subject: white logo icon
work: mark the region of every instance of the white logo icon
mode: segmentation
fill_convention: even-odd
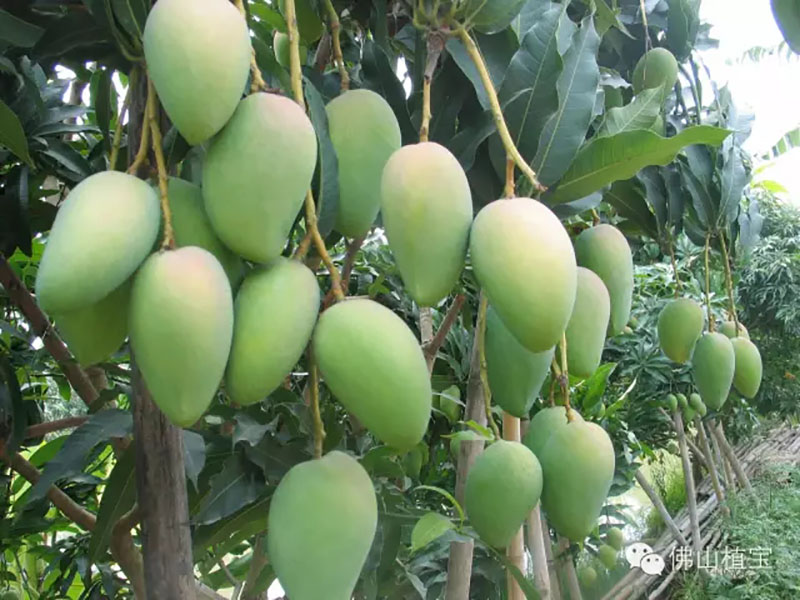
[[[661,574],[665,568],[665,560],[659,555],[654,553],[650,553],[641,558],[640,565],[641,570],[645,573],[652,576]]]
[[[628,546],[625,551],[625,555],[626,559],[633,568],[640,567],[642,560],[644,557],[653,553],[653,548],[647,544],[639,542],[640,543],[635,543]]]

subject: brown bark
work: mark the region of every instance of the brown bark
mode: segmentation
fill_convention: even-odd
[[[88,416],[73,416],[53,421],[45,422],[29,426],[26,430],[25,435],[26,439],[34,438],[65,429],[77,427],[83,424],[88,420]]]
[[[423,349],[429,372],[432,371],[438,352],[444,342],[449,331],[455,322],[465,301],[465,295],[459,294],[454,299],[440,326],[435,335],[430,337],[427,341],[423,343]]]

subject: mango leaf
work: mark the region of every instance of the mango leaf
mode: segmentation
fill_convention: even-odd
[[[242,508],[229,518],[218,521],[213,524],[198,526],[193,535],[193,553],[197,556],[204,552],[206,548],[220,544],[233,537],[238,532],[246,532],[248,537],[266,529],[268,512],[269,498],[263,498]]]
[[[657,167],[649,166],[641,170],[637,175],[637,179],[643,184],[646,191],[646,200],[652,211],[655,216],[656,224],[659,232],[663,231],[667,224],[668,217],[667,194],[664,182]],[[654,236],[655,239],[661,236]]]
[[[269,6],[265,4],[255,3],[250,3],[249,8],[251,15],[258,17],[259,20],[265,22],[271,26],[272,28],[284,33],[287,33],[287,24],[275,5]]]
[[[680,174],[675,166],[669,166],[659,170],[663,179],[667,193],[667,224],[679,230],[683,215],[684,209],[684,196]]]
[[[109,134],[111,117],[111,94],[112,80],[109,72],[104,69],[99,69],[92,75],[91,87],[93,91],[94,101],[94,112],[98,125],[103,136],[103,142],[107,152],[110,151],[110,138]]]
[[[626,27],[619,19],[619,8],[612,9],[605,0],[594,0],[594,4],[596,11],[597,30],[599,35],[603,36],[612,27],[617,29],[629,38],[634,39]],[[615,8],[617,3],[614,2]]]
[[[701,125],[688,128],[672,138],[664,138],[650,131],[637,130],[621,133],[614,136],[594,139],[584,146],[565,175],[548,199],[551,204],[558,204],[583,197],[616,181],[633,177],[642,168],[649,165],[665,165],[672,161],[683,148],[692,144],[709,144],[718,145],[729,135],[730,131],[710,126]]]
[[[205,464],[206,454],[205,439],[198,433],[183,429],[183,448],[184,462],[186,477],[192,482],[196,490],[198,483],[198,478]]]
[[[743,163],[740,148],[734,144],[725,144],[729,146],[724,150],[723,156],[724,162],[720,174],[720,184],[721,192],[717,220],[718,226],[724,228],[736,221],[744,189],[748,182],[749,176]]]
[[[675,56],[679,63],[684,61],[690,54],[695,44],[700,24],[699,12],[700,6],[700,0],[668,0],[667,31],[666,40],[667,46]]]
[[[259,495],[258,487],[252,475],[243,466],[241,458],[237,455],[233,455],[225,463],[221,472],[212,478],[210,489],[197,509],[193,522],[200,525],[212,523],[229,516],[244,506],[254,501]]]
[[[144,27],[148,13],[149,1],[145,0],[111,0],[111,4],[115,17],[127,34],[138,44],[139,44],[143,37]]]
[[[771,0],[773,14],[783,36],[790,48],[796,53],[800,53],[800,4],[795,0]]]
[[[651,211],[646,200],[644,191],[635,179],[615,182],[603,196],[603,200],[615,208],[619,214],[637,225],[645,234],[654,239],[658,237],[658,229],[655,217]]]
[[[682,163],[680,167],[683,177],[683,187],[688,191],[692,201],[691,206],[693,210],[693,215],[696,219],[697,223],[705,233],[710,231],[716,220],[717,207],[711,195],[709,188],[700,181],[690,167]]]
[[[315,87],[309,80],[305,78],[305,95],[308,102],[309,114],[316,133],[319,147],[315,195],[317,205],[318,227],[322,236],[325,237],[333,231],[339,199],[338,159],[329,134],[328,122],[323,99]]]
[[[750,204],[747,211],[742,211],[739,216],[740,244],[745,250],[749,250],[753,248],[759,239],[763,224],[764,219],[759,210],[758,201],[754,198],[750,200]]]
[[[547,119],[558,107],[558,94],[556,86],[562,65],[562,60],[557,48],[557,38],[561,15],[565,8],[554,5],[541,15],[539,19],[522,40],[522,44],[510,63],[508,71],[498,94],[507,124],[518,148],[523,156],[530,161],[536,152],[543,127]]]
[[[610,109],[606,114],[597,136],[602,137],[614,135],[622,132],[640,129],[650,129],[656,121],[661,111],[661,93],[659,88],[642,90],[628,105]]]
[[[545,124],[532,165],[543,185],[551,185],[560,179],[567,170],[585,139],[592,117],[600,76],[596,58],[600,42],[591,17],[586,17],[583,22],[581,28],[574,34],[572,44],[564,58],[564,67],[557,84],[559,106]],[[583,197],[596,190],[589,190]]]
[[[404,145],[417,140],[417,131],[412,125],[408,111],[404,88],[396,75],[393,67],[385,51],[372,40],[367,40],[363,47],[363,53],[361,67],[365,86],[383,96],[392,108],[398,120]]]
[[[102,556],[109,544],[114,526],[120,518],[133,507],[136,499],[135,466],[135,447],[131,444],[120,457],[110,474],[103,492],[97,516],[96,524],[92,534],[87,553],[89,562],[94,563],[101,561]]]
[[[411,537],[411,552],[414,553],[431,543],[443,535],[448,531],[455,528],[454,523],[447,517],[435,512],[428,512],[419,519],[412,530]]]
[[[29,153],[28,145],[24,130],[17,115],[0,99],[0,145],[5,146],[22,161],[33,167],[33,163]]]
[[[4,10],[0,9],[0,41],[4,41],[13,46],[28,48],[32,47],[38,42],[45,30],[38,26],[22,20]]]

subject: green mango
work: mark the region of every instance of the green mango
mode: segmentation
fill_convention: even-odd
[[[312,5],[312,0],[295,0],[295,4],[296,18],[301,39],[310,44],[317,41],[322,35],[324,31],[324,25],[322,21]],[[285,0],[279,0],[278,6],[281,14],[285,16]]]
[[[146,182],[130,175],[114,171],[104,171],[86,178],[72,190],[57,212],[38,270],[35,289],[38,303],[44,311],[57,315],[81,309],[97,303],[123,284],[143,262],[155,244],[160,222],[160,207],[158,195]]]
[[[600,365],[610,318],[610,297],[604,282],[594,272],[582,267],[578,267],[578,283],[575,303],[566,332],[569,375],[585,378],[590,377]]]
[[[132,280],[130,279],[106,297],[94,304],[55,317],[56,327],[70,350],[81,366],[85,367],[102,362],[118,350],[128,335],[128,320]]]
[[[592,567],[588,565],[584,565],[579,568],[577,573],[580,584],[582,585],[584,589],[591,589],[597,581],[598,576],[596,570]]]
[[[682,412],[684,424],[688,426],[694,419],[697,413],[691,406],[687,406]]]
[[[492,34],[497,33],[508,27],[519,14],[527,0],[470,0],[461,12],[462,16],[468,20],[468,25],[485,34]]]
[[[707,408],[705,404],[702,400],[699,394],[695,393],[691,393],[688,399],[688,406],[699,415],[703,418],[707,413]]]
[[[597,556],[599,560],[609,571],[614,569],[617,564],[618,550],[611,546],[603,543],[598,549]]]
[[[450,423],[455,423],[460,419],[463,405],[459,402],[461,398],[460,395],[460,390],[457,385],[452,385],[444,390],[440,393],[433,396],[432,400],[433,406],[441,411],[446,417]]]
[[[144,30],[143,41],[147,70],[165,110],[171,121],[190,145],[199,145],[220,131],[233,114],[244,92],[249,73],[251,50],[248,28],[244,18],[232,3],[218,0],[159,0],[149,12]]]
[[[279,65],[287,69],[290,69],[290,44],[288,34],[275,30],[273,37],[273,50],[275,58]],[[299,56],[301,66],[306,63],[308,51],[306,45],[299,45]]]
[[[548,351],[559,342],[566,328],[574,306],[577,284],[577,267],[569,236],[560,221],[550,209],[540,202],[528,198],[499,199],[486,205],[478,214],[472,226],[470,245],[473,269],[490,302],[508,329],[520,343],[531,352],[540,353]]]
[[[233,303],[229,281],[222,267],[212,254],[201,248],[189,246],[179,249],[155,253],[148,258],[134,278],[130,310],[130,337],[137,364],[155,403],[173,424],[182,427],[190,427],[203,415],[214,397],[224,372],[230,349],[233,330]]]
[[[728,338],[732,339],[737,337],[741,337],[746,339],[750,339],[749,333],[745,326],[741,323],[738,324],[738,334],[737,332],[736,323],[733,321],[726,321],[718,324],[717,330]]]
[[[611,313],[609,328],[610,335],[618,335],[628,323],[631,311],[633,286],[633,262],[630,247],[623,234],[616,228],[607,224],[600,224],[582,232],[575,241],[575,253],[578,264],[595,272],[604,282],[610,295]]]
[[[301,262],[280,257],[265,267],[249,274],[238,291],[234,305],[234,333],[226,376],[226,389],[232,401],[240,405],[248,405],[261,401],[279,387],[303,354],[312,333],[320,307],[320,292],[316,276]]]
[[[670,301],[662,310],[658,319],[658,333],[660,346],[666,356],[677,363],[684,364],[690,359],[695,345],[702,334],[704,323],[704,315],[702,307],[696,302],[688,297]]]
[[[541,461],[542,457],[542,452],[550,438],[555,433],[568,425],[565,406],[555,406],[541,409],[534,416],[530,421],[528,429],[523,438],[523,442]],[[574,421],[583,421],[582,417],[577,410],[571,409]]]
[[[388,241],[408,294],[421,306],[434,306],[449,294],[458,280],[464,265],[473,213],[470,187],[463,169],[455,157],[444,147],[435,143],[427,142],[403,147],[391,155],[383,172],[381,186],[381,214]]]
[[[542,490],[542,471],[536,456],[525,446],[517,442],[500,440],[491,444],[478,457],[469,472],[465,488],[465,508],[471,524],[486,543],[497,548],[506,548],[538,501]]]
[[[625,540],[623,532],[619,527],[610,527],[606,532],[606,543],[619,552],[622,548]]]
[[[676,395],[672,394],[668,394],[666,398],[666,402],[668,410],[673,414],[678,408],[678,400]]]
[[[334,451],[320,459],[297,464],[283,477],[271,500],[268,517],[267,546],[270,563],[288,596],[295,600],[350,600],[376,533],[377,521],[377,502],[372,483],[366,471],[355,459],[339,451]]]
[[[244,274],[244,262],[222,243],[212,228],[204,208],[202,192],[199,186],[178,178],[170,178],[168,185],[168,199],[172,216],[172,224],[176,247],[193,246],[201,247],[214,255],[223,267],[233,288],[239,284]]]
[[[735,369],[733,382],[734,386],[739,393],[747,399],[754,399],[761,385],[763,367],[760,353],[758,349],[749,339],[743,337],[739,337],[731,340],[735,356]]]
[[[419,444],[411,449],[403,458],[402,462],[404,471],[407,476],[413,479],[419,479],[420,473],[425,461],[425,455],[421,444]]]
[[[692,361],[694,381],[701,397],[708,408],[717,411],[723,406],[727,399],[734,378],[736,359],[734,349],[730,339],[718,332],[704,334],[696,344]]]
[[[313,336],[313,351],[324,380],[331,391],[356,418],[381,441],[399,450],[408,450],[421,441],[427,428],[431,413],[432,393],[427,366],[420,346],[415,336],[403,320],[381,304],[367,299],[354,299],[340,302],[322,313]]]
[[[673,54],[665,48],[654,48],[642,56],[635,67],[633,75],[633,85],[634,93],[637,94],[644,90],[661,87],[663,91],[662,102],[668,96],[678,79],[678,64]]]
[[[377,93],[364,89],[347,91],[331,101],[326,107],[330,136],[338,159],[339,179],[339,201],[335,224],[335,229],[344,236],[358,238],[365,235],[372,226],[380,209],[382,174],[389,159],[401,146],[401,133],[397,119],[388,103]]]
[[[494,402],[507,412],[517,417],[525,417],[538,396],[549,371],[555,348],[541,353],[532,353],[520,344],[508,330],[492,306],[489,306],[487,315],[485,351],[489,384]]]
[[[680,393],[676,394],[676,395],[678,406],[681,410],[685,410],[688,406],[688,402],[687,398],[684,394]]]
[[[595,526],[611,486],[615,467],[615,455],[613,446],[606,432],[598,425],[577,419],[553,432],[543,449],[540,458],[544,479],[542,505],[547,514],[549,524],[559,533],[575,542],[582,542]]]
[[[230,121],[209,146],[203,170],[202,190],[207,214],[214,230],[225,245],[244,258],[259,263],[267,263],[280,254],[310,186],[316,163],[317,141],[312,124],[301,107],[289,98],[275,94],[255,93],[241,101]]]

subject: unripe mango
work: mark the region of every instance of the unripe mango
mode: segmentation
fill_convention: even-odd
[[[582,565],[578,570],[578,578],[581,584],[585,589],[589,589],[593,587],[597,580],[597,574],[596,570],[592,567],[588,565]]]
[[[486,543],[497,548],[506,548],[539,500],[542,489],[542,471],[536,456],[525,446],[517,442],[500,440],[493,443],[480,454],[468,474],[465,489],[465,507],[471,524]]]
[[[578,264],[595,272],[604,282],[610,295],[611,313],[609,328],[610,335],[616,335],[622,332],[630,317],[633,287],[633,262],[630,247],[623,234],[616,228],[607,224],[600,224],[582,232],[575,241],[575,253]]]
[[[726,402],[734,377],[736,359],[734,349],[730,339],[718,332],[711,332],[703,335],[697,343],[692,360],[694,380],[700,395],[707,407],[718,411]]]
[[[221,130],[234,112],[243,94],[249,71],[251,48],[248,27],[243,17],[233,4],[225,0],[159,0],[150,11],[146,22],[143,39],[148,75],[153,82],[161,102],[171,121],[190,145],[200,145]]]
[[[555,348],[541,353],[532,353],[521,345],[505,326],[493,307],[489,306],[487,316],[485,350],[489,383],[493,401],[507,412],[519,418],[526,416],[539,393],[550,368]]]
[[[610,296],[604,283],[594,272],[582,267],[578,267],[578,283],[575,303],[566,332],[569,374],[585,378],[590,377],[600,365],[610,318]]]
[[[469,19],[469,23],[479,31],[488,34],[497,33],[508,27],[519,14],[527,0],[471,0],[463,10],[463,16]]]
[[[401,147],[401,134],[398,122],[389,104],[377,93],[364,89],[347,91],[330,102],[326,107],[330,135],[338,160],[339,186],[339,201],[335,225],[336,230],[346,237],[357,238],[365,235],[373,224],[380,208],[381,198],[381,180],[384,168],[389,158]]]
[[[224,268],[232,287],[237,287],[244,274],[244,262],[223,244],[214,231],[206,214],[201,190],[199,186],[178,178],[170,178],[168,185],[168,199],[172,215],[172,224],[176,247],[195,246],[205,249],[213,254]]]
[[[577,288],[577,270],[574,252],[567,232],[552,211],[540,202],[527,198],[495,200],[484,207],[477,216],[472,227],[470,245],[473,268],[477,278],[504,324],[519,342],[531,352],[538,353],[548,351],[559,342],[571,316]]]
[[[290,598],[298,600],[350,600],[375,535],[377,524],[377,502],[372,483],[366,471],[356,460],[339,451],[334,451],[320,459],[297,464],[283,477],[272,498],[268,516],[267,546],[270,562],[282,586]]]
[[[320,304],[320,290],[315,275],[301,262],[279,257],[267,266],[248,275],[237,294],[234,306],[234,332],[226,378],[226,389],[235,404],[247,405],[259,402],[279,387],[301,356],[307,345],[316,322]]]
[[[678,400],[676,395],[672,394],[668,394],[666,398],[666,402],[667,406],[670,412],[675,412],[678,408]]]
[[[324,24],[314,9],[310,0],[295,0],[296,19],[300,36],[304,41],[310,44],[318,40],[324,31]],[[281,13],[285,16],[285,0],[279,0],[278,5]]]
[[[738,337],[742,337],[746,339],[750,339],[749,333],[745,326],[742,323],[738,323],[738,334],[737,332],[736,323],[733,321],[726,321],[719,324],[717,330],[721,333],[732,339]]]
[[[134,279],[130,311],[130,337],[135,359],[155,403],[173,424],[182,427],[191,426],[201,417],[212,401],[223,375],[229,354],[233,328],[233,304],[230,285],[223,269],[214,256],[206,250],[191,246],[175,250],[155,253],[144,263]]]
[[[757,394],[761,384],[763,367],[760,353],[758,349],[749,339],[742,337],[738,337],[731,340],[735,356],[735,370],[733,383],[737,391],[743,396],[748,399],[753,399]]]
[[[641,57],[634,70],[633,77],[633,83],[634,93],[637,94],[646,89],[662,87],[664,99],[669,95],[678,78],[678,64],[673,54],[665,48],[653,48]]]
[[[355,299],[338,303],[322,313],[313,336],[313,351],[323,378],[333,394],[368,429],[384,443],[400,450],[408,450],[421,441],[430,419],[432,391],[426,363],[420,346],[415,336],[403,320],[381,304],[367,299]]]
[[[157,194],[146,182],[130,175],[113,171],[105,171],[86,178],[71,191],[56,215],[39,267],[35,288],[38,301],[43,310],[58,315],[88,307],[102,300],[128,280],[152,249],[158,233],[160,217],[160,206]]]
[[[241,101],[230,121],[209,146],[204,166],[202,191],[208,216],[214,230],[225,245],[244,258],[255,262],[266,263],[279,255],[310,186],[316,163],[317,141],[311,122],[298,104],[286,97],[274,94],[256,93]]]
[[[534,416],[531,420],[527,431],[523,439],[523,443],[541,460],[543,450],[552,435],[556,432],[567,426],[568,422],[565,407],[561,406],[542,408]],[[572,414],[574,421],[583,421],[582,417],[575,409],[571,409]]]
[[[696,415],[696,411],[692,407],[688,406],[682,411],[684,425],[685,424],[687,426],[693,421]]]
[[[619,551],[622,549],[625,540],[623,532],[619,527],[610,527],[606,532],[606,540],[609,545],[616,550]]]
[[[678,406],[681,410],[685,410],[688,406],[688,401],[687,397],[683,394],[679,392],[676,396]]]
[[[432,402],[433,407],[439,409],[446,417],[450,423],[455,423],[460,419],[463,408],[463,404],[459,403],[461,399],[460,390],[457,385],[452,385],[440,393],[433,395]]]
[[[696,393],[691,393],[688,399],[688,406],[693,410],[699,415],[703,418],[707,413],[707,408],[700,395]]]
[[[613,547],[604,543],[598,549],[597,556],[600,562],[609,570],[613,570],[617,563],[618,550]]]
[[[611,486],[615,465],[615,455],[613,446],[606,432],[598,424],[575,420],[553,432],[540,456],[544,480],[542,496],[542,505],[547,514],[549,524],[560,534],[576,542],[581,542],[595,526]]]
[[[407,292],[421,306],[434,306],[449,294],[459,277],[464,265],[473,215],[471,194],[467,178],[457,159],[444,147],[436,143],[427,142],[403,147],[392,155],[383,171],[381,187],[381,213],[389,244]]]
[[[702,334],[704,323],[704,316],[702,307],[696,302],[689,298],[681,298],[669,302],[661,311],[658,321],[658,330],[659,342],[662,350],[667,357],[676,362],[682,364],[686,363],[691,357],[695,344]]]
[[[290,69],[290,44],[288,34],[275,30],[273,38],[273,50],[277,63],[286,69]],[[301,65],[305,64],[307,57],[307,47],[303,45],[299,45],[299,56]]]
[[[68,347],[81,366],[85,367],[104,361],[121,347],[128,333],[128,315],[131,287],[130,279],[100,301],[87,307],[75,310],[55,317],[56,325]]]

